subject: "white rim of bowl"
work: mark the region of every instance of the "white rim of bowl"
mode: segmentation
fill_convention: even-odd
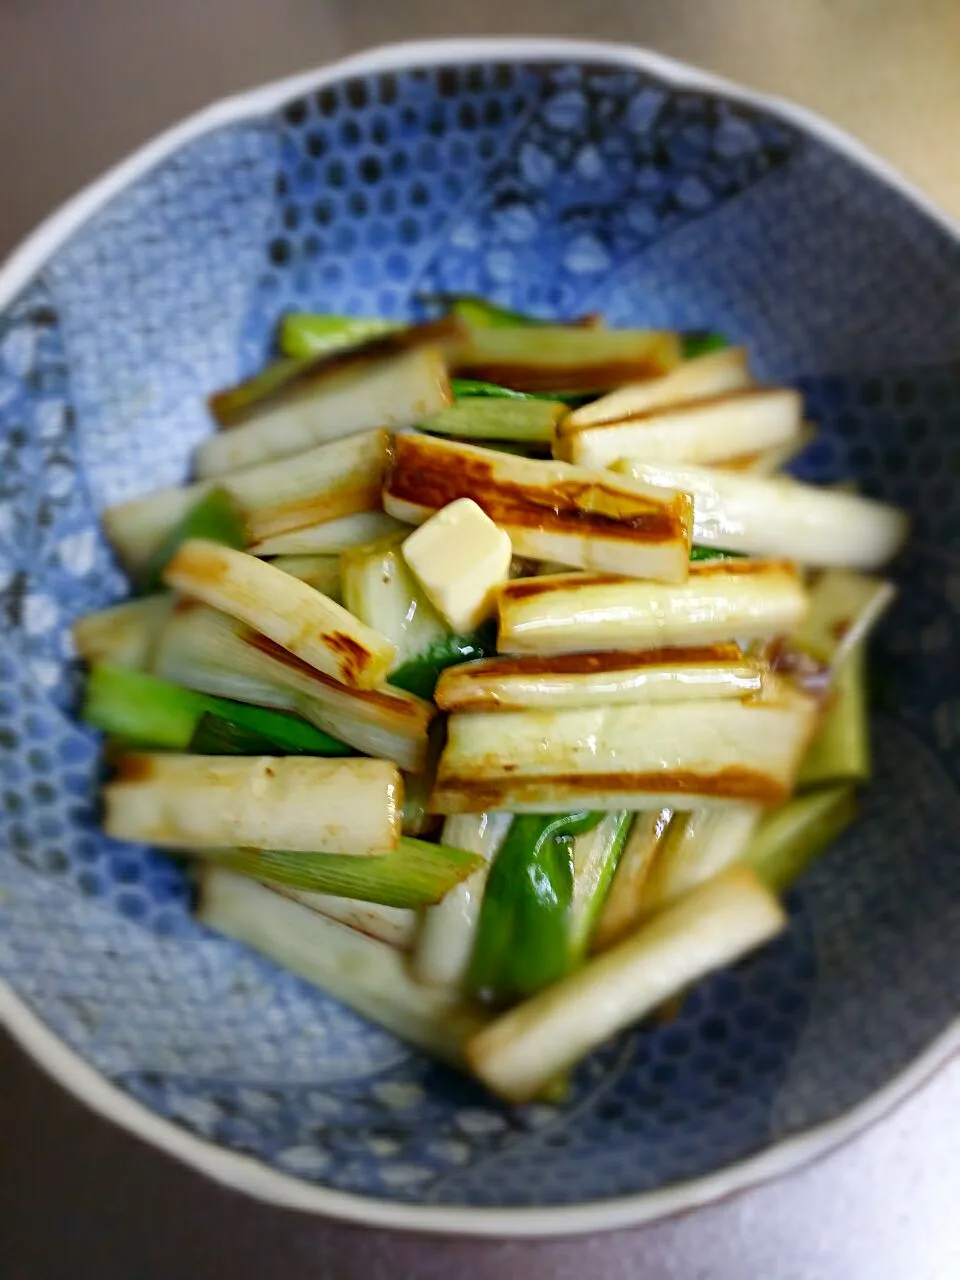
[[[110,1082],[75,1051],[67,1046],[7,984],[0,980],[0,1019],[23,1049],[59,1083],[97,1113],[218,1182],[265,1202],[372,1226],[474,1236],[553,1237],[635,1226],[706,1204],[797,1169],[860,1132],[908,1097],[960,1050],[960,1016],[896,1077],[838,1118],[813,1127],[762,1152],[698,1178],[656,1190],[577,1204],[512,1209],[417,1205],[345,1193],[310,1184],[197,1137],[149,1110]],[[898,192],[952,236],[960,240],[960,225],[889,165],[849,135],[812,112],[780,99],[750,91],[728,81],[652,51],[617,44],[551,37],[494,37],[406,42],[372,49],[317,70],[295,75],[225,99],[197,113],[141,147],[52,213],[0,266],[0,308],[5,307],[73,233],[122,190],[187,143],[222,126],[263,115],[299,95],[355,75],[401,70],[410,67],[495,60],[540,62],[563,60],[590,61],[645,71],[670,84],[707,91],[775,112],[783,119],[819,139]]]

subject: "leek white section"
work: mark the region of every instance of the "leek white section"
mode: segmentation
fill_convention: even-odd
[[[543,658],[535,656],[484,659],[452,667],[442,673],[434,696],[438,706],[446,711],[479,710],[491,711],[528,708],[557,709],[643,702],[675,702],[744,697],[760,691],[764,668],[731,644],[698,648],[567,654]]]
[[[72,638],[79,657],[89,664],[107,663],[136,670],[149,670],[159,633],[170,615],[175,598],[171,592],[127,601],[77,619],[72,628]]]
[[[239,471],[217,482],[216,487],[224,489],[241,508],[251,545],[288,535],[292,531],[373,512],[379,505],[379,492],[388,457],[389,433],[382,429],[365,432],[350,439],[315,448],[296,457]],[[137,572],[193,506],[214,487],[213,481],[160,490],[107,509],[103,516],[106,532],[128,569]]]
[[[802,423],[802,401],[797,392],[787,389],[747,390],[721,399],[670,409],[645,417],[585,429],[563,438],[564,454],[573,463],[588,467],[605,467],[622,458],[640,457],[647,461],[710,463],[785,444],[799,437]]]
[[[363,759],[333,760],[302,756],[272,757],[219,757],[173,754],[130,754],[120,759],[116,776],[104,789],[106,833],[114,837],[175,848],[212,848],[243,847],[367,855],[393,850],[399,840],[403,787],[399,772],[390,761]]]
[[[418,916],[416,910],[395,907],[328,894],[310,892],[283,885],[269,885],[277,892],[318,913],[402,951],[409,951],[412,947],[418,931]]]
[[[896,589],[890,581],[842,570],[832,570],[824,573],[815,581],[810,593],[810,608],[803,622],[790,634],[790,644],[834,671],[838,669],[845,657],[863,642],[895,598]]]
[[[761,697],[742,701],[722,700],[706,703],[653,704],[557,711],[510,711],[494,716],[482,713],[458,713],[449,718],[447,744],[441,757],[431,806],[437,813],[477,812],[493,808],[527,812],[551,812],[576,807],[605,810],[705,806],[743,800],[768,806],[782,802],[792,789],[799,764],[815,729],[819,713],[817,702],[776,681]]]
[[[317,554],[337,554],[380,538],[410,531],[408,526],[380,511],[365,511],[352,515],[307,526],[258,541],[249,548],[251,553],[261,556],[299,556]]]
[[[670,586],[627,578],[570,574],[513,581],[501,590],[498,649],[504,653],[539,654],[693,646],[773,637],[796,630],[809,608],[807,594],[798,572],[791,564],[777,561],[729,561],[692,563],[686,583]]]
[[[663,376],[629,384],[573,410],[560,424],[560,434],[573,434],[585,428],[650,414],[655,411],[692,401],[706,400],[749,387],[752,382],[745,349],[730,347],[682,362]]]
[[[440,350],[428,347],[400,353],[373,364],[362,363],[348,366],[314,385],[308,380],[264,401],[252,419],[224,429],[207,439],[197,451],[197,471],[202,478],[219,477],[246,467],[304,452],[318,445],[377,427],[400,429],[440,410],[452,400],[443,356]]]
[[[201,691],[298,712],[318,727],[367,754],[392,760],[408,772],[420,772],[427,762],[427,731],[435,712],[433,705],[404,691],[387,687],[358,691],[324,675],[259,634],[219,611],[186,601],[175,610],[161,636],[154,659],[154,674]]]
[[[340,561],[344,605],[351,613],[390,641],[397,648],[393,669],[420,654],[448,634],[446,627],[406,563],[399,539],[393,538],[355,548],[342,554]]]
[[[320,672],[351,686],[368,689],[383,679],[396,658],[396,647],[327,596],[260,559],[199,538],[182,544],[163,573],[167,584],[224,612],[255,629]]]
[[[757,556],[783,557],[811,567],[848,567],[854,569],[875,569],[890,559],[902,545],[909,529],[906,515],[895,507],[850,493],[804,484],[788,477],[770,477],[687,465],[677,466],[632,459],[615,463],[615,471],[647,484],[690,493],[694,501],[694,542]]]
[[[667,808],[648,810],[637,813],[591,938],[591,949],[596,952],[607,950],[634,930],[642,918],[642,906],[645,884],[673,817],[673,811]]]
[[[439,904],[428,909],[424,916],[414,956],[414,972],[422,982],[443,986],[460,987],[466,975],[475,941],[483,895],[491,863],[510,827],[512,815],[505,813],[482,813],[450,816],[444,823],[442,844],[480,854],[485,860],[485,865],[448,893]]]
[[[756,804],[729,805],[726,809],[699,809],[675,816],[654,861],[645,886],[642,903],[642,915],[653,914],[740,859],[756,831],[762,812]]]

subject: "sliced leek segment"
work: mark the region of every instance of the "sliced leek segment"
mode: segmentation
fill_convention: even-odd
[[[514,580],[500,592],[500,622],[498,648],[503,653],[544,655],[611,650],[660,649],[671,646],[696,646],[769,638],[792,632],[801,625],[808,609],[808,594],[795,567],[789,562],[717,559],[690,564],[687,581],[675,586],[609,575],[569,574]]]
[[[747,868],[734,867],[706,883],[579,970],[509,1011],[471,1038],[466,1049],[468,1063],[485,1084],[510,1102],[522,1102],[535,1096],[550,1081],[606,1039],[653,1011],[662,1003],[714,969],[728,965],[775,936],[785,927],[786,919],[777,900]]]
[[[334,760],[303,756],[245,758],[145,753],[124,755],[119,761],[115,778],[104,788],[105,832],[115,838],[149,843],[168,848],[281,847],[294,851],[371,855],[395,849],[399,838],[403,791],[401,775],[392,762],[357,758]]]
[[[198,539],[183,544],[165,570],[167,585],[219,609],[256,630],[320,672],[350,686],[368,689],[381,681],[395,661],[396,647],[331,599],[301,581],[250,555]]]
[[[707,807],[742,802],[769,807],[783,801],[792,791],[799,766],[819,720],[819,703],[783,683],[772,680],[760,697],[738,701],[641,704],[558,711],[512,711],[493,716],[482,713],[457,713],[448,720],[448,741],[440,760],[431,807],[441,813],[478,812],[495,809],[544,814],[578,807],[594,810]]]
[[[691,493],[694,506],[694,543],[760,556],[783,557],[807,566],[874,569],[886,563],[901,547],[908,533],[908,518],[897,508],[847,492],[804,484],[789,477],[772,477],[685,465],[661,464],[632,460],[616,462],[614,470],[642,483]]]

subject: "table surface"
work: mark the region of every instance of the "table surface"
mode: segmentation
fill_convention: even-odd
[[[489,0],[456,17],[448,0],[266,0],[5,0],[0,7],[0,256],[51,208],[160,128],[218,96],[389,40],[453,34],[568,34],[643,44],[812,107],[859,136],[956,217],[960,217],[960,2],[956,0],[584,0]],[[0,1036],[0,1275],[6,1280],[44,1280],[230,1276],[232,1280],[275,1274],[286,1280],[397,1277],[556,1280],[584,1276],[615,1280],[950,1280],[960,1275],[960,1220],[954,1201],[960,1182],[960,1062],[956,1061],[874,1128],[801,1172],[689,1215],[630,1232],[543,1243],[450,1241],[360,1229],[257,1205],[198,1176],[95,1117],[44,1077],[7,1038]]]

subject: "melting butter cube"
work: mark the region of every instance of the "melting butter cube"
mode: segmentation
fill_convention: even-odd
[[[453,502],[438,511],[404,541],[402,548],[404,559],[433,605],[456,632],[468,632],[494,613],[496,590],[508,579],[512,548],[508,534],[496,526],[474,501],[464,498]]]

